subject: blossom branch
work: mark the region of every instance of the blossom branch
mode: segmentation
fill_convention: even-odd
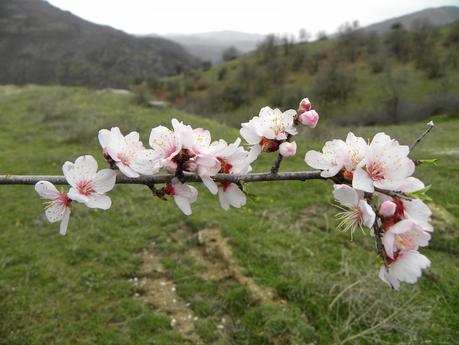
[[[424,138],[426,136],[427,136],[434,127],[435,126],[432,120],[431,122],[427,123],[428,128],[422,133],[410,147],[410,152],[412,152],[416,147]]]
[[[281,163],[283,159],[283,155],[280,153],[278,153],[278,155],[274,164],[271,169],[271,173],[273,174],[277,174],[279,170]],[[293,137],[290,133],[287,137],[286,142],[291,142],[291,141]]]
[[[226,181],[235,183],[242,182],[284,181],[293,180],[301,181],[317,179],[326,179],[320,176],[320,171],[302,171],[298,172],[287,172],[275,174],[269,172],[244,174],[217,174],[213,179],[218,182]],[[47,181],[57,185],[67,185],[68,183],[64,176],[56,176],[46,175],[42,176],[24,175],[0,175],[0,185],[33,185],[40,181]],[[131,178],[119,175],[116,179],[116,184],[138,184],[150,186],[155,184],[164,183],[170,183],[175,176],[170,175],[143,176],[136,178]],[[197,175],[185,173],[183,177],[184,182],[202,182],[201,178]]]
[[[373,230],[375,238],[376,246],[378,255],[383,259],[383,263],[387,271],[387,265],[386,254],[385,250],[384,245],[382,241],[383,232],[380,225],[376,219],[373,224]],[[373,201],[373,197],[371,193],[365,193],[365,198],[370,206],[373,210],[377,217],[378,218],[380,218],[378,213],[378,209],[374,202]]]

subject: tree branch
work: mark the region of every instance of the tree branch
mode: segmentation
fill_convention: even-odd
[[[287,172],[275,174],[268,172],[263,173],[239,174],[217,174],[213,179],[218,182],[225,181],[236,183],[241,182],[285,181],[292,180],[302,181],[316,179],[326,179],[320,176],[320,171],[302,171],[300,172]],[[56,185],[66,185],[68,184],[64,176],[51,176],[45,175],[41,176],[25,175],[0,175],[0,185],[33,185],[39,181],[43,180],[48,181]],[[138,178],[131,178],[120,175],[115,182],[118,184],[138,184],[150,186],[155,184],[171,182],[175,175],[142,176]],[[202,182],[199,176],[192,174],[184,174],[183,178],[183,182]]]
[[[433,122],[434,121],[429,121],[431,122],[427,123],[428,128],[422,133],[410,147],[410,154],[415,148],[434,127],[435,126]]]
[[[274,164],[271,169],[271,173],[273,174],[277,174],[279,170],[281,163],[283,159],[283,157],[279,152],[278,155]],[[291,134],[288,134],[287,137],[286,142],[291,142],[291,141],[293,137]]]

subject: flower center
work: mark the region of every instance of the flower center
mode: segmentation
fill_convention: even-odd
[[[259,144],[261,147],[262,151],[267,152],[274,152],[278,150],[280,144],[278,141],[271,139],[265,138],[267,137],[262,137]]]
[[[117,157],[120,161],[123,164],[127,166],[129,166],[130,162],[130,161],[127,155],[123,153],[119,153],[118,152]]]
[[[359,208],[355,207],[356,208],[349,209],[339,213],[336,216],[339,221],[338,228],[344,232],[351,231],[351,237],[353,233],[358,227],[363,231],[362,225],[363,223],[363,212]]]
[[[167,184],[164,188],[164,193],[168,195],[172,195],[171,196],[175,195],[175,189],[173,185],[169,183],[170,184]]]
[[[169,158],[172,154],[176,152],[177,148],[175,145],[173,145],[170,147],[164,152],[165,158]]]
[[[370,177],[373,181],[379,181],[384,179],[384,174],[383,167],[378,163],[372,163],[374,164],[369,164],[367,167],[367,172]]]
[[[58,196],[57,201],[63,206],[67,208],[71,205],[72,200],[68,197],[67,193],[63,192],[60,192]]]
[[[396,241],[397,247],[401,250],[412,250],[416,249],[416,244],[413,240],[411,236],[409,234],[403,233],[405,234],[397,234],[395,239]]]
[[[227,181],[222,181],[221,184],[222,189],[223,187],[223,191],[226,191],[231,184],[231,182]]]
[[[228,162],[222,158],[221,157],[217,157],[218,161],[222,164],[221,165],[220,173],[230,173],[233,166]]]
[[[77,185],[77,189],[79,193],[83,195],[88,196],[94,193],[94,183],[93,181],[84,179],[85,180],[80,180]]]

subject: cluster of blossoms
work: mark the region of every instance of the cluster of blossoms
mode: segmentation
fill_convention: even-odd
[[[232,207],[239,208],[245,205],[247,200],[239,176],[249,174],[252,169],[251,165],[262,152],[278,152],[278,157],[270,174],[276,174],[282,157],[290,157],[296,154],[297,144],[292,140],[301,125],[314,129],[320,117],[306,97],[300,102],[298,110],[282,111],[265,107],[248,122],[241,125],[240,135],[247,143],[249,151],[242,146],[240,137],[230,144],[223,140],[212,141],[210,132],[202,128],[194,128],[172,118],[172,129],[162,126],[151,129],[148,148],[143,145],[138,132],[132,132],[124,136],[118,127],[100,130],[98,136],[104,158],[111,168],[98,171],[97,161],[90,155],[78,157],[75,163],[67,162],[62,167],[66,181],[71,187],[68,192],[60,191],[48,181],[39,181],[34,188],[42,198],[49,200],[45,213],[50,222],[60,222],[60,234],[66,234],[72,203],[81,203],[91,208],[108,209],[111,205],[111,199],[104,194],[113,189],[116,182],[117,170],[129,178],[157,175],[162,169],[170,175],[162,189],[149,184],[150,189],[160,198],[172,197],[180,210],[188,216],[192,213],[191,206],[198,198],[198,190],[185,182],[191,176],[198,176],[210,193],[217,195],[221,208],[228,210]],[[306,164],[320,171],[320,175],[335,182],[333,194],[342,211],[337,216],[340,221],[338,227],[352,233],[358,228],[368,228],[375,237],[379,252],[384,261],[379,277],[397,290],[402,282],[415,283],[421,274],[421,270],[429,266],[431,261],[417,251],[419,247],[428,245],[433,228],[429,223],[431,212],[424,202],[413,197],[421,194],[425,187],[421,181],[413,177],[415,163],[408,157],[409,149],[383,133],[378,133],[368,145],[364,139],[349,133],[345,141],[336,139],[326,143],[321,152],[309,151],[305,157]],[[215,180],[217,174],[233,174],[232,178]]]
[[[172,118],[172,129],[162,126],[157,126],[151,130],[149,141],[150,148],[146,148],[141,141],[138,132],[132,132],[124,136],[118,127],[100,130],[98,136],[103,155],[111,168],[97,172],[97,161],[90,155],[79,157],[74,163],[66,162],[63,166],[63,172],[67,182],[71,187],[68,192],[60,191],[49,181],[39,181],[35,186],[37,193],[43,198],[48,200],[45,215],[50,222],[60,222],[60,233],[65,235],[73,202],[82,203],[91,208],[108,209],[111,205],[111,199],[104,194],[114,188],[116,180],[116,169],[129,178],[138,178],[142,176],[152,176],[163,170],[175,176],[161,189],[154,188],[155,194],[160,197],[171,196],[181,211],[188,216],[192,213],[191,204],[197,200],[198,192],[195,187],[182,182],[187,174],[196,174],[211,193],[217,195],[222,208],[228,211],[231,207],[240,208],[246,204],[247,199],[240,183],[223,181],[218,184],[212,178],[218,174],[248,174],[252,169],[251,164],[261,151],[271,152],[278,151],[285,157],[295,155],[297,145],[287,140],[296,133],[295,125],[302,123],[314,129],[319,118],[318,113],[311,109],[311,104],[307,98],[301,101],[298,112],[291,110],[283,113],[278,109],[264,108],[260,111],[260,115],[247,124],[242,124],[241,135],[252,147],[250,153],[242,147],[240,138],[229,144],[223,140],[212,141],[210,132],[202,128],[195,129]],[[255,153],[255,146],[260,147],[260,151]]]
[[[379,271],[379,277],[393,288],[399,289],[400,282],[415,283],[421,275],[421,270],[430,266],[430,261],[423,255],[418,252],[419,247],[427,246],[434,227],[429,223],[431,211],[423,201],[414,197],[423,193],[425,186],[419,179],[411,177],[415,170],[415,164],[408,156],[410,147],[402,145],[384,133],[377,133],[368,145],[364,139],[349,133],[346,140],[334,140],[326,143],[321,152],[309,151],[305,157],[305,162],[312,167],[321,170],[321,177],[332,178],[335,182],[333,195],[342,210],[337,216],[340,221],[339,227],[352,233],[356,229],[369,228],[371,234],[375,236],[384,264]]]

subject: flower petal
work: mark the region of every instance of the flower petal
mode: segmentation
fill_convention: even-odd
[[[106,148],[110,143],[111,139],[111,133],[110,131],[106,129],[103,129],[99,131],[98,135],[98,139],[100,144],[102,148]]]
[[[367,173],[361,167],[357,167],[353,174],[352,187],[367,192],[371,193],[374,192],[374,187],[373,182]]]
[[[344,206],[351,208],[357,206],[359,202],[359,197],[357,191],[351,187],[347,185],[343,184],[338,184],[340,185],[336,185],[332,186],[334,187],[333,195],[336,200]]]
[[[88,197],[79,193],[76,188],[71,187],[68,193],[68,197],[72,200],[76,201],[80,203],[84,203],[88,202]]]
[[[68,226],[70,214],[71,212],[69,208],[66,208],[64,212],[64,214],[60,224],[60,234],[65,236]]]
[[[94,189],[97,193],[105,193],[113,189],[114,186],[116,182],[116,172],[110,169],[103,169],[96,173],[96,175],[94,181],[95,182]]]
[[[93,194],[88,197],[88,201],[84,204],[88,207],[91,208],[96,208],[106,210],[110,208],[111,206],[111,200],[108,196],[100,194]]]
[[[207,176],[200,176],[201,179],[203,183],[208,189],[212,194],[216,195],[218,192],[218,187],[215,182],[211,177]]]
[[[56,199],[59,195],[59,192],[55,186],[51,183],[47,181],[40,181],[35,184],[35,191],[43,198],[52,200]]]
[[[46,216],[49,222],[52,223],[57,222],[62,220],[66,209],[63,205],[57,202],[53,202],[50,206],[46,208],[45,213]]]
[[[191,206],[189,200],[186,198],[178,195],[174,195],[174,200],[176,204],[183,213],[188,216],[192,214]]]

